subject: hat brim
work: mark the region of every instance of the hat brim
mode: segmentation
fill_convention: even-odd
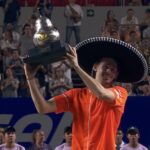
[[[134,83],[141,81],[146,76],[148,72],[148,68],[147,63],[145,59],[141,53],[135,48],[129,44],[124,42],[120,40],[115,39],[106,37],[94,37],[83,41],[77,44],[76,46],[78,57],[78,61],[81,66],[87,73],[91,74],[92,69],[95,62],[99,61],[101,58],[106,57],[112,58],[117,62],[119,69],[119,74],[117,80],[119,82],[131,83],[136,82]]]

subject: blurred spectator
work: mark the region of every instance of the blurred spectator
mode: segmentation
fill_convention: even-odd
[[[148,64],[148,71],[150,71],[150,42],[149,38],[144,38],[141,43],[140,49],[146,60]]]
[[[2,51],[2,55],[3,69],[3,74],[6,69],[7,68],[9,67],[10,63],[12,60],[12,51],[14,50],[7,48]]]
[[[149,51],[150,47],[150,42],[149,38],[143,38],[141,42],[140,49],[141,53],[145,54],[144,53],[144,51]]]
[[[116,39],[118,39],[119,41],[120,37],[119,32],[117,31],[113,31],[111,32],[110,33],[110,37]]]
[[[147,26],[143,31],[143,38],[149,38],[150,40],[150,17],[147,21]]]
[[[73,87],[72,82],[70,82],[69,78],[66,77],[64,73],[65,73],[65,70],[58,67],[54,68],[52,69],[54,69],[51,82],[49,84],[49,89],[51,92],[51,96],[55,96],[60,94],[66,91],[67,90],[71,89]]]
[[[35,129],[33,132],[32,136],[32,140],[33,140],[32,146],[29,147],[28,150],[52,150],[50,146],[49,145],[45,143],[45,134],[43,130],[39,129]]]
[[[102,30],[102,36],[109,37],[111,36],[111,32],[112,34],[115,30],[117,33],[117,31],[114,27],[114,23],[111,21],[106,21],[103,29]]]
[[[19,80],[15,78],[11,69],[9,68],[7,68],[5,72],[6,72],[6,77],[4,77],[4,80],[2,82],[2,88],[1,86],[2,90],[2,96],[5,97],[18,97],[18,93],[17,93],[19,85]]]
[[[125,87],[127,91],[129,96],[134,96],[135,94],[133,92],[133,84],[129,83],[124,83],[123,85],[124,89]]]
[[[50,89],[50,85],[52,82],[54,78],[55,74],[55,69],[52,69],[51,63],[50,65],[49,63],[47,72],[46,77],[46,95],[47,97],[51,97],[52,91]]]
[[[12,34],[14,42],[15,41],[19,42],[20,40],[20,33],[17,32],[17,30],[16,32],[12,23],[8,23],[6,26],[6,30],[10,31]],[[5,32],[4,31],[3,36],[5,36]]]
[[[48,18],[51,19],[53,9],[53,5],[52,0],[37,0],[35,6],[34,7],[34,11],[36,11],[43,15],[44,15]]]
[[[8,23],[14,24],[13,25],[16,31],[18,21],[20,14],[20,8],[19,4],[17,0],[6,0],[4,6],[4,22],[3,20],[4,24],[4,27],[3,31],[5,31],[5,28]]]
[[[134,26],[138,31],[139,29],[139,23],[138,19],[134,14],[134,10],[130,8],[127,10],[127,15],[121,18],[120,29],[121,39],[124,40],[124,35],[125,37],[126,33],[131,27],[131,26],[135,25]]]
[[[64,133],[64,138],[65,142],[55,148],[55,150],[71,150],[72,136],[72,128],[69,126],[65,128]]]
[[[134,92],[137,96],[150,96],[150,86],[147,80],[145,80],[140,82],[136,84],[135,83]]]
[[[28,53],[29,49],[33,48],[34,47],[33,38],[33,31],[31,27],[31,25],[26,23],[23,27],[23,29],[21,30],[23,30],[20,41],[20,48],[21,54],[20,52],[21,56],[25,57]]]
[[[138,37],[138,32],[137,32],[133,30],[131,31],[130,31],[128,36],[128,38],[126,34],[125,41],[130,44],[137,49],[139,49],[140,45],[140,32]]]
[[[35,27],[35,23],[37,19],[37,18],[36,14],[32,13],[29,19],[27,24],[30,24],[31,29],[33,34],[34,34],[36,30]]]
[[[150,72],[147,77],[147,80],[150,86]]]
[[[137,45],[139,45],[141,41],[141,33],[138,27],[137,29],[135,24],[132,25],[130,25],[128,29],[128,30],[125,31],[124,37],[124,41],[128,42],[132,41],[136,41]]]
[[[0,127],[0,145],[4,143],[4,128]]]
[[[130,9],[127,10],[127,15],[126,16],[121,18],[121,25],[126,27],[127,28],[131,25],[132,25],[134,24],[138,26],[139,24],[138,18],[134,15],[134,10],[130,8]]]
[[[133,150],[131,149],[138,150],[148,150],[145,146],[139,143],[140,134],[138,128],[134,127],[130,127],[127,131],[127,136],[129,143],[125,144],[120,150]]]
[[[61,69],[64,70],[64,74],[70,81],[71,82],[72,82],[71,71],[71,67],[68,61],[69,60],[62,60],[60,61],[56,61],[58,62],[51,63],[51,67],[53,67],[50,69],[56,68],[56,67]]]
[[[6,30],[3,35],[4,35],[1,40],[0,43],[2,44],[0,45],[2,50],[7,48],[12,49],[18,49],[19,47],[19,42],[13,39],[13,36],[12,31],[8,30]]]
[[[76,4],[75,1],[76,0],[68,0],[68,4],[65,6],[64,15],[66,19],[66,43],[70,43],[70,41],[73,31],[75,35],[76,44],[80,42],[81,41],[80,34],[80,29],[83,16],[83,11],[80,5]]]
[[[38,69],[36,76],[37,80],[39,85],[40,91],[45,98],[46,94],[46,81],[47,67],[42,65],[40,65],[37,67]]]
[[[18,91],[18,97],[25,97],[23,98],[27,97],[30,97],[31,96],[30,93],[28,85],[26,79],[24,79],[20,81]]]
[[[116,150],[121,150],[119,149],[125,145],[125,142],[123,140],[124,135],[122,129],[120,128],[118,128],[116,136]]]
[[[3,53],[1,49],[0,50],[0,81],[1,79],[1,74],[5,73],[4,72],[3,59]]]
[[[147,28],[149,20],[150,20],[150,10],[148,7],[145,11],[144,15],[141,20],[140,27],[141,34],[141,38],[143,38],[143,31],[146,27]]]
[[[19,80],[18,96],[19,97],[25,97],[23,96],[28,97],[30,95],[29,92],[28,86],[26,80],[23,67],[23,63],[20,58],[19,52],[18,50],[14,50],[12,54],[12,58],[9,63],[9,67],[11,68],[13,72],[15,77]]]
[[[64,68],[65,73],[64,74],[69,80],[69,81],[72,85],[72,69],[69,62],[67,61],[69,60],[65,60],[61,62],[63,63],[61,65],[62,69]]]
[[[116,31],[116,34],[119,30],[119,23],[117,19],[116,20],[115,15],[113,11],[114,10],[108,10],[106,14],[106,17],[104,25],[102,28],[102,32],[101,35],[107,37],[113,37],[113,34],[114,36]]]
[[[107,22],[112,22],[112,30],[114,31],[118,31],[119,29],[119,22],[116,18],[114,13],[113,10],[108,10],[106,16],[105,24],[107,24]]]
[[[149,81],[145,81],[145,83],[141,84],[143,83],[140,84],[139,88],[142,92],[144,97],[145,96],[150,96],[150,86],[148,82]]]
[[[25,148],[19,144],[16,143],[16,129],[15,131],[14,127],[10,126],[6,128],[4,132],[5,139],[5,143],[1,145],[0,146],[0,150],[25,150]]]
[[[13,70],[14,74],[14,75],[19,81],[24,80],[25,76],[24,72],[23,63],[20,58],[19,51],[18,50],[14,50],[12,54],[12,60],[10,62],[9,67]]]

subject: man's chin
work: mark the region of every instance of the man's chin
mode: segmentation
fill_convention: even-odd
[[[112,84],[113,82],[113,80],[111,79],[108,79],[104,80],[104,83],[107,84]]]

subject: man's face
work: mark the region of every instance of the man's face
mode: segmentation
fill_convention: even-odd
[[[135,16],[134,15],[134,11],[132,10],[128,10],[127,14],[128,16],[129,17]]]
[[[5,141],[7,144],[11,144],[16,142],[16,133],[14,132],[9,132],[5,133]]]
[[[0,144],[2,144],[4,140],[4,130],[0,128]]]
[[[66,143],[67,143],[71,144],[72,140],[72,133],[70,132],[71,133],[66,133],[65,132],[64,137],[66,141]]]
[[[128,134],[127,137],[131,146],[135,146],[138,142],[139,138],[139,134]]]
[[[104,58],[100,61],[101,62],[97,64],[93,67],[96,69],[96,79],[101,82],[101,83],[105,85],[106,84],[112,84],[116,79],[118,75],[118,68],[117,64],[113,59],[109,58]]]
[[[123,136],[123,132],[120,130],[118,130],[116,136],[116,141],[122,141]]]
[[[41,131],[37,133],[37,138],[39,142],[44,142],[45,140],[45,135],[43,131]]]
[[[37,132],[35,137],[37,142],[39,143],[43,143],[45,139],[45,135],[43,131],[38,131],[40,132]]]

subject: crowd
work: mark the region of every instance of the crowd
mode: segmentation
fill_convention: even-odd
[[[6,0],[3,4],[4,15],[3,26],[3,32],[0,39],[0,97],[30,97],[30,93],[25,76],[23,66],[22,57],[26,56],[29,50],[34,47],[33,38],[35,31],[35,22],[38,16],[39,9],[49,18],[51,18],[52,12],[54,6],[52,1],[45,1],[37,0],[33,8],[33,12],[22,28],[22,32],[17,31],[17,22],[20,15],[20,6],[17,0]],[[100,32],[100,36],[110,37],[122,40],[130,44],[138,49],[143,54],[147,61],[150,70],[150,9],[146,9],[142,19],[139,19],[136,15],[134,11],[134,7],[126,9],[126,16],[122,16],[121,20],[117,19],[113,10],[109,10],[106,14],[106,18],[104,22]],[[72,70],[68,63],[64,60],[59,62],[38,67],[38,72],[36,76],[41,91],[43,95],[48,97],[56,95],[75,86],[72,77]],[[68,0],[68,2],[64,8],[64,19],[66,19],[66,37],[65,41],[69,44],[71,36],[75,35],[76,44],[82,40],[80,36],[80,28],[82,25],[82,19],[84,16],[82,6],[76,4],[75,0]],[[150,73],[144,80],[139,83],[132,84],[116,83],[121,84],[128,90],[130,96],[150,96]],[[140,2],[136,0],[132,0],[127,4],[130,5]],[[141,1],[141,5],[142,4],[148,4],[148,1]]]
[[[32,133],[32,142],[27,147],[22,145],[18,144],[17,139],[16,129],[12,126],[5,127],[7,128],[0,127],[0,150],[12,150],[16,149],[23,150],[52,150],[51,146],[50,145],[46,143],[45,134],[45,132],[41,129],[34,129]],[[72,134],[72,127],[70,126],[66,126],[64,130],[64,135],[61,136],[65,136],[61,138],[64,139],[62,144],[61,142],[60,145],[56,146],[54,150],[71,150]]]
[[[131,44],[134,47],[140,51],[146,59],[150,70],[150,44],[149,29],[150,9],[146,9],[145,12],[144,16],[142,20],[139,20],[135,13],[133,8],[128,8],[126,12],[126,16],[122,16],[121,20],[116,19],[114,12],[111,10],[107,11],[106,17],[101,33],[102,36],[110,37],[124,41]],[[128,90],[129,94],[129,95],[133,96],[137,95],[142,96],[140,95],[149,96],[150,94],[150,89],[149,74],[144,80],[136,84],[129,84],[127,83],[122,85]]]
[[[0,127],[0,150],[8,150],[6,149],[13,150],[14,148],[18,148],[21,150],[26,150],[24,149],[31,150],[52,150],[51,145],[47,143],[46,144],[45,133],[42,129],[34,129],[32,133],[32,141],[27,148],[17,143],[17,136],[15,128],[12,126],[5,127],[7,128]],[[144,145],[140,143],[140,138],[143,138],[141,137],[140,136],[140,132],[138,128],[134,126],[130,126],[127,130],[125,134],[124,134],[123,130],[119,127],[116,134],[116,150],[133,150],[131,149],[140,150],[147,150],[150,149],[144,146]],[[64,129],[64,133],[65,134],[61,135],[63,140],[60,144],[54,147],[54,150],[71,150],[72,136],[72,127],[70,126],[66,126]],[[125,141],[125,137],[126,135],[126,139]]]

